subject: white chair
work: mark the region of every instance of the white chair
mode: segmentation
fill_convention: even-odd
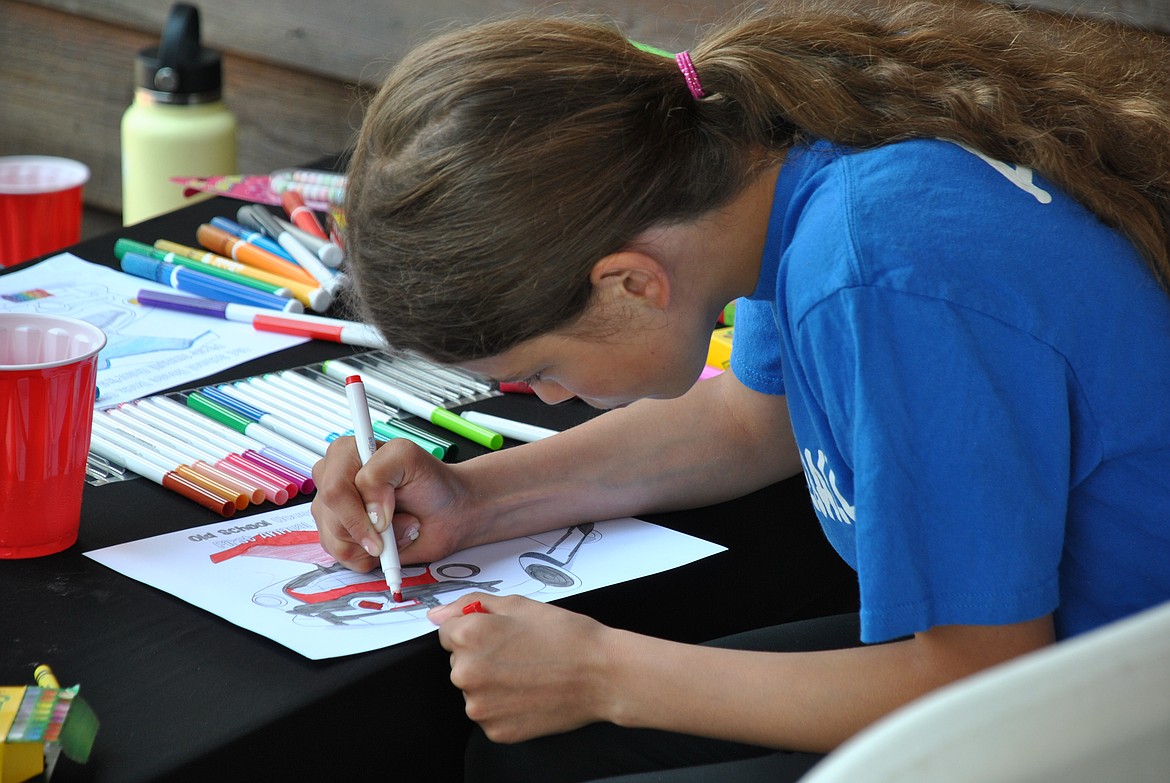
[[[900,708],[845,742],[800,780],[807,783],[1170,783],[1170,606],[1169,602],[953,683]]]

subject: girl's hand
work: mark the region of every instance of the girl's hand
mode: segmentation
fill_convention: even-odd
[[[349,569],[365,572],[377,566],[382,547],[380,533],[390,521],[404,562],[426,562],[441,558],[461,547],[476,518],[455,471],[404,438],[383,443],[363,467],[352,437],[335,439],[324,457],[313,466],[313,477],[317,490],[311,508],[323,548]]]
[[[503,597],[476,593],[431,611],[428,618],[439,625],[439,641],[451,654],[451,681],[464,692],[467,713],[494,742],[510,743],[567,731],[605,718],[604,641],[609,629],[590,618],[520,596]],[[483,611],[463,614],[463,607],[479,600]]]

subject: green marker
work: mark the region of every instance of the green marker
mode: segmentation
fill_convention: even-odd
[[[231,407],[210,398],[200,391],[192,391],[185,396],[187,406],[265,445],[289,454],[295,454],[303,451],[318,457],[325,455],[324,441],[319,441],[303,431],[271,414],[254,408],[244,403]],[[289,451],[290,444],[295,451]]]
[[[392,405],[471,440],[493,450],[498,450],[503,444],[503,438],[501,434],[470,422],[451,412],[395,387],[380,379],[363,377],[364,387]],[[347,377],[362,374],[359,369],[340,360],[329,360],[323,364],[322,369],[326,375],[344,383]]]
[[[207,399],[196,392],[186,395],[185,401],[189,407],[242,434],[246,434],[246,429],[254,422],[234,412]]]
[[[165,251],[147,244],[120,237],[115,244],[115,256],[120,260],[127,252],[140,254],[161,261],[171,263],[255,289],[286,298],[291,298],[291,291],[286,287],[280,286],[207,263],[193,259],[172,251]]]

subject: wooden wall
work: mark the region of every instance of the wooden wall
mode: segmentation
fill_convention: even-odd
[[[670,49],[686,48],[700,28],[738,4],[736,0],[596,0],[568,3],[531,2],[522,0],[279,0],[193,0],[200,9],[204,44],[224,53],[225,99],[239,120],[240,171],[257,174],[308,161],[345,149],[360,121],[362,100],[388,67],[420,36],[454,21],[530,9],[581,10],[602,13],[619,21],[633,38]],[[85,192],[89,208],[120,213],[119,121],[133,94],[133,59],[140,49],[156,45],[172,0],[0,0],[0,154],[50,154],[76,158],[90,166],[93,176]],[[1108,14],[1129,22],[1170,32],[1170,9],[1164,0],[1032,0],[1032,6]]]

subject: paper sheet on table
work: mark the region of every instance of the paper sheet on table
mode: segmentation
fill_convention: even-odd
[[[96,325],[107,334],[107,345],[99,354],[97,385],[99,389],[98,407],[105,407],[147,396],[161,390],[182,385],[249,360],[304,342],[305,338],[253,330],[252,325],[140,305],[134,299],[140,288],[175,293],[171,288],[63,253],[23,270],[0,276],[0,312],[40,312],[74,317]]]
[[[425,612],[475,590],[505,595],[519,594],[544,602],[675,568],[725,550],[721,546],[636,519],[611,520],[468,549],[427,565],[404,567],[403,603],[393,602],[380,569],[363,574],[341,567],[320,547],[308,504],[237,520],[231,520],[87,552],[87,556],[123,574],[171,594],[315,660],[381,649],[435,631]]]

